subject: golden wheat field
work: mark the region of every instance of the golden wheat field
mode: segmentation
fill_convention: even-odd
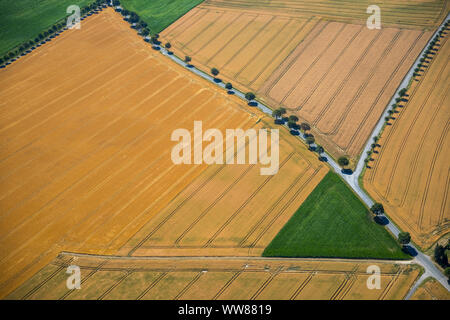
[[[35,275],[7,297],[9,299],[84,299],[171,300],[223,300],[293,300],[298,299],[351,300],[368,299],[375,300],[379,299],[396,300],[403,298],[419,275],[419,270],[416,265],[377,261],[341,261],[297,259],[220,258],[197,258],[193,257],[177,258],[115,258],[62,254]],[[81,267],[81,289],[68,291],[65,283],[67,278],[65,270],[72,263]],[[368,289],[366,285],[368,275],[365,269],[374,262],[380,267],[381,281],[379,289]]]

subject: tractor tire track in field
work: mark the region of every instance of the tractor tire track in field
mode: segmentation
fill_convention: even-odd
[[[182,35],[184,32],[188,30],[205,16],[212,11],[208,9],[201,9],[195,14],[179,25],[173,30],[170,33],[167,38],[170,40],[171,39],[175,39]],[[182,31],[178,33],[174,34],[176,29],[180,28],[181,26],[186,24],[189,21],[193,19],[195,19],[193,22],[192,22],[182,29]],[[198,14],[200,16],[196,19],[195,18]],[[201,16],[200,13],[204,13]]]
[[[431,167],[429,170],[426,183],[425,189],[423,194],[422,197],[419,214],[419,229],[421,228],[423,220],[424,210],[425,204],[428,196],[431,180],[433,175],[436,162],[438,157],[442,150],[442,146],[444,142],[444,139],[447,135],[450,126],[450,122],[448,120],[446,124],[446,125],[439,139],[434,152],[432,160]],[[439,216],[443,215],[442,211]]]
[[[244,202],[222,225],[214,234],[203,246],[205,248],[209,246],[217,237],[233,220],[248,204],[259,192],[266,184],[270,182],[270,181],[274,176],[275,175],[270,175],[265,179],[263,183],[258,186],[257,188]],[[295,153],[291,152],[282,162],[280,165],[279,169],[282,169],[285,164],[290,160]]]
[[[47,283],[50,281],[65,268],[63,267],[59,267],[41,282],[36,286],[26,293],[21,299],[21,300],[25,300],[27,299],[36,292]],[[69,265],[73,260],[73,258],[71,258],[68,263]]]
[[[225,27],[223,28],[217,33],[208,41],[204,41],[206,42],[198,49],[191,54],[194,56],[195,56],[200,52],[208,45],[209,45],[212,40],[217,38],[230,28],[232,25],[244,15],[244,13],[240,13]]]
[[[238,36],[241,34],[242,30],[244,30],[260,16],[258,15],[249,15],[250,17],[254,16],[253,19],[252,19],[245,24],[241,29],[237,31],[235,35],[230,39],[221,47],[212,55],[208,58],[208,60],[204,63],[206,67],[219,53],[220,53]]]
[[[386,287],[378,298],[378,300],[384,300],[387,295],[399,278],[402,273],[402,272],[401,268],[391,279]]]
[[[312,122],[312,124],[316,127],[318,122],[321,120],[324,115],[329,109],[334,102],[337,97],[341,92],[344,88],[356,69],[358,68],[360,64],[365,58],[375,42],[382,36],[382,32],[378,32],[376,36],[372,39],[368,46],[365,48],[361,55],[356,62],[349,71],[344,79],[337,88],[333,94],[325,105],[320,112]]]
[[[422,86],[424,82],[423,80],[426,76],[432,65],[435,60],[436,59],[432,59],[428,64],[421,76],[420,84],[414,87],[413,92],[409,96],[408,102],[401,108],[405,109],[409,105],[409,101],[413,99],[416,93]],[[381,148],[380,154],[377,158],[378,161],[375,161],[375,165],[373,169],[370,173],[368,180],[373,184],[374,178],[378,170],[378,165],[380,162],[386,148]],[[398,127],[397,124],[404,114],[404,112],[400,112],[399,116],[397,117],[397,121],[395,121],[392,129],[388,131],[384,144],[387,145],[393,135]],[[445,37],[445,41],[441,41],[441,46],[443,46],[447,40]],[[384,196],[381,197],[384,199]]]
[[[126,271],[124,275],[109,288],[98,297],[97,300],[103,300],[103,298],[107,295],[124,281],[124,280],[133,273]]]
[[[256,299],[267,287],[281,271],[282,267],[279,267],[279,268],[270,274],[270,276],[257,290],[250,298],[249,300],[256,300]]]
[[[291,201],[287,202],[283,207],[278,213],[260,233],[257,237],[250,245],[251,248],[255,248],[256,244],[264,235],[284,212],[289,206],[294,199],[298,196],[303,189],[307,186],[320,170],[322,168],[317,168],[314,172],[301,186],[297,192],[291,197]]]
[[[444,216],[446,207],[449,190],[450,182],[450,167],[447,174],[446,185],[444,191],[444,197],[443,201],[441,205],[440,213],[438,221],[438,226],[442,225],[443,223]]]
[[[285,197],[297,184],[301,179],[306,172],[311,168],[311,164],[307,164],[309,165],[301,171],[301,172],[295,179],[291,184],[279,198],[274,202],[270,208],[266,210],[265,214],[258,220],[256,224],[254,224],[247,234],[241,240],[238,245],[238,247],[244,247],[245,243],[248,239],[257,229],[264,221],[273,211]]]
[[[142,293],[137,296],[136,300],[140,300],[153,288],[164,278],[170,273],[170,271],[166,271],[166,272],[161,273]]]
[[[200,36],[206,31],[213,26],[225,15],[226,11],[223,11],[215,20],[211,22],[194,35],[195,36],[185,43],[178,49],[181,50],[185,48],[192,42],[198,38]]]
[[[366,116],[362,120],[357,129],[352,136],[346,146],[342,147],[343,150],[346,151],[353,145],[353,143],[361,129],[364,125],[372,111],[376,106],[376,105],[381,98],[386,89],[390,83],[391,79],[395,76],[400,68],[404,63],[411,51],[418,43],[420,39],[425,33],[423,31],[416,39],[410,48],[405,54],[402,58],[400,62],[392,72],[390,76],[388,82],[387,80],[369,109],[366,113]]]
[[[413,120],[410,124],[407,131],[405,136],[403,138],[394,160],[394,164],[390,174],[386,190],[384,194],[384,198],[387,198],[387,196],[390,192],[392,184],[393,179],[395,175],[396,169],[398,165],[399,161],[404,149],[405,149],[406,143],[418,118],[419,118],[422,112],[425,108],[424,107],[428,101],[432,94],[437,88],[437,84],[438,84],[445,69],[446,68],[442,68],[438,74],[438,76],[435,80],[432,87],[428,92],[424,101],[419,109],[421,109],[414,116]]]
[[[244,270],[237,271],[239,272],[234,273],[230,280],[228,280],[226,284],[215,294],[211,300],[217,300],[230,285],[241,275]]]
[[[197,282],[204,273],[205,272],[201,271],[183,288],[176,296],[175,296],[173,300],[179,300],[192,286],[195,282]]]
[[[267,47],[273,40],[281,34],[284,30],[292,21],[293,20],[287,20],[287,22],[270,38],[265,42],[261,49],[256,52],[249,60],[250,61],[254,61]],[[246,63],[243,67],[234,74],[231,78],[238,78],[241,73],[250,65],[250,63]],[[275,19],[279,17],[275,16]]]
[[[248,40],[243,45],[240,49],[235,51],[233,55],[222,65],[221,64],[220,69],[222,69],[226,70],[227,65],[231,63],[231,61],[239,55],[251,42],[255,40],[258,36],[271,22],[275,20],[276,16],[271,16],[271,17],[264,25],[260,27],[258,31]]]
[[[298,29],[288,41],[284,44],[278,47],[280,48],[270,60],[269,64],[267,64],[263,67],[259,73],[257,73],[255,77],[248,84],[248,86],[252,86],[255,81],[259,78],[266,69],[267,65],[268,65],[278,56],[285,50],[287,44],[291,43],[305,27],[313,18],[315,18],[316,17],[312,16],[301,24]],[[280,65],[282,65],[287,58],[289,57],[299,44],[303,42],[303,40],[301,40],[292,50],[286,57]],[[293,20],[291,21],[295,21],[297,20]]]
[[[106,264],[108,260],[104,260],[93,270],[86,276],[81,280],[81,285],[83,285],[87,281],[96,273],[101,270],[102,267]],[[73,290],[69,290],[58,299],[59,300],[64,300],[75,291]]]
[[[343,281],[332,295],[329,300],[338,300],[340,295],[341,295],[341,291],[345,293],[340,297],[342,299],[351,287],[355,281],[357,279],[356,278],[355,274],[359,267],[359,264],[358,264],[354,266],[354,268],[349,272],[345,272],[345,277],[344,281]],[[349,284],[349,286],[346,285]]]
[[[287,99],[297,87],[298,85],[311,70],[316,64],[335,42],[340,35],[346,27],[345,23],[344,25],[343,23],[341,27],[333,38],[315,58],[309,65],[306,69],[294,83],[281,100],[280,102],[283,106]]]
[[[239,176],[236,180],[225,189],[201,214],[187,227],[175,241],[174,244],[175,246],[179,246],[179,244],[189,231],[196,226],[196,225],[203,217],[207,215],[210,210],[231,190],[234,186],[246,176],[249,171],[255,167],[255,165],[249,165]]]
[[[308,276],[300,285],[295,291],[292,295],[289,300],[295,300],[297,297],[302,291],[309,283],[311,280],[317,273],[316,271],[311,271]]]
[[[424,134],[420,137],[420,141],[417,148],[415,153],[413,153],[413,157],[408,175],[406,187],[403,193],[401,199],[400,204],[401,208],[405,203],[408,192],[409,191],[413,176],[417,167],[418,160],[420,155],[420,149],[421,151],[426,139],[429,132],[433,125],[435,119],[442,107],[446,97],[448,93],[448,91],[443,97],[438,107],[434,109],[434,111],[430,120],[425,128]],[[442,142],[442,137],[437,141],[439,141],[436,147],[440,149]],[[430,172],[434,166],[435,156],[432,159],[432,166]],[[445,128],[443,133],[445,136]],[[434,152],[438,152],[441,150],[437,150]]]
[[[329,73],[334,67],[339,60],[347,51],[351,46],[354,41],[360,34],[364,29],[366,27],[362,26],[361,27],[350,40],[346,46],[336,55],[336,57],[328,69],[322,76],[310,92],[307,97],[303,99],[304,100],[299,103],[299,107],[295,108],[295,111],[300,111],[306,103],[308,103],[311,97],[312,97]]]
[[[283,66],[283,69],[278,77],[263,91],[265,95],[273,99],[270,93],[273,89],[291,68],[292,66],[298,59],[306,50],[320,35],[330,22],[328,21],[323,23],[323,25],[316,32],[312,41],[307,42],[307,44],[301,48],[301,50],[293,56],[294,53],[298,46],[304,43],[304,41],[300,42],[285,59],[280,65],[280,67]],[[312,34],[316,27],[316,25],[308,34],[305,39]],[[292,59],[288,62],[286,66],[282,65],[292,57]]]
[[[329,135],[334,135],[338,130],[346,118],[353,108],[356,102],[361,96],[376,73],[382,62],[393,48],[397,42],[401,35],[402,31],[399,31],[391,40],[389,44],[380,56],[371,69],[369,75],[365,78],[363,83],[359,87],[357,91],[350,101],[347,104],[344,111],[337,121],[334,126],[330,131],[326,132],[321,132],[322,134]],[[386,82],[384,88],[387,86]]]

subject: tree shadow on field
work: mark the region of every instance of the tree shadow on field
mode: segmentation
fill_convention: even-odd
[[[214,82],[217,83],[221,83],[222,81],[222,80],[218,78],[214,78]]]
[[[248,105],[252,107],[255,107],[259,104],[257,102],[253,101],[249,102],[248,101]]]
[[[236,94],[235,93],[234,91],[230,90],[229,91],[228,89],[227,94],[232,95]]]
[[[319,161],[324,162],[328,162],[328,158],[324,156],[319,156],[318,159]]]
[[[353,173],[354,172],[350,169],[343,169],[342,168],[341,173],[347,175],[352,175]]]
[[[290,130],[291,135],[295,136],[299,136],[301,134],[296,130]]]
[[[282,119],[276,119],[275,118],[274,123],[280,125],[282,125],[286,122]]]

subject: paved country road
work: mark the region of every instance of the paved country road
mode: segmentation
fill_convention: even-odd
[[[426,50],[429,44],[450,16],[449,14],[430,39],[402,81],[392,99],[388,104],[384,112],[381,116],[365,146],[361,154],[362,155],[357,164],[355,171],[351,174],[343,173],[339,165],[331,158],[326,156],[327,162],[335,172],[341,176],[352,189],[368,207],[372,206],[374,202],[359,185],[358,179],[364,169],[365,163],[364,161],[366,152],[370,150],[373,142],[373,137],[378,136],[384,125],[384,119],[388,114],[391,104],[395,103],[395,98],[399,97],[399,91],[403,88],[407,87],[413,76],[414,70],[420,62],[420,59]],[[446,289],[450,291],[449,283],[447,279],[429,257],[412,245],[411,248],[417,252],[417,254],[412,261],[422,266],[426,270],[421,277],[414,285],[408,293],[405,299],[409,299],[413,294],[424,279],[431,276],[441,283]],[[187,68],[197,75],[225,89],[225,84],[222,82],[216,83],[213,77],[198,69],[193,66],[188,66],[184,61],[172,54],[169,54],[166,49],[160,48],[161,53],[165,55],[177,63]],[[396,238],[400,231],[386,216],[388,229]],[[257,107],[262,111],[272,117],[272,110],[264,104],[257,102]],[[235,95],[247,101],[243,92],[233,88],[234,94]],[[304,141],[304,137],[298,136],[298,138]]]

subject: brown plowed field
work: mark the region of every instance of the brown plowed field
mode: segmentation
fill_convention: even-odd
[[[0,108],[0,267],[0,297],[4,296],[34,274],[63,250],[96,254],[141,253],[157,244],[170,250],[178,248],[205,247],[204,255],[247,254],[254,247],[257,255],[267,245],[327,172],[328,168],[284,129],[280,133],[280,172],[273,176],[261,176],[258,165],[173,165],[170,155],[174,142],[170,141],[172,130],[185,127],[192,131],[194,120],[203,120],[203,128],[242,129],[267,127],[267,118],[235,97],[199,78],[152,49],[110,8],[83,21],[81,30],[69,30],[0,71],[0,89],[2,93]],[[102,285],[120,279],[114,275],[111,279],[97,278]],[[174,232],[159,234],[175,222]],[[152,233],[162,239],[156,243]],[[181,220],[178,212],[186,214]]]
[[[340,262],[328,260],[231,258],[109,258],[82,256],[75,256],[65,254],[59,256],[6,298],[11,299],[28,299],[32,300],[47,299],[179,299],[207,300],[214,299],[248,300],[331,299],[335,300],[350,299],[375,299],[398,300],[403,298],[419,275],[419,269],[414,265],[404,265],[379,261],[346,261]],[[78,265],[81,270],[81,289],[70,291],[66,290],[67,266],[73,264]],[[367,289],[367,267],[374,264],[380,267],[381,275],[381,289]]]
[[[389,216],[404,230],[410,232],[414,241],[424,248],[430,247],[438,238],[449,232],[450,204],[447,200],[450,192],[450,168],[448,158],[450,151],[449,137],[450,113],[450,68],[449,64],[450,52],[450,43],[447,36],[439,42],[439,51],[417,81],[413,81],[408,93],[407,101],[402,103],[402,107],[395,116],[395,120],[385,129],[379,142],[381,148],[378,153],[373,155],[374,162],[369,163],[371,168],[366,171],[364,178],[364,185],[370,194],[378,201],[382,202]]]
[[[192,57],[194,65],[207,72],[214,67],[219,69],[221,80],[232,83],[239,90],[256,92],[258,98],[273,108],[282,106],[313,126],[312,132],[329,153],[335,157],[346,155],[356,160],[369,135],[398,86],[431,35],[433,29],[447,13],[447,2],[441,1],[381,2],[382,30],[369,30],[354,11],[360,8],[367,19],[366,9],[369,4],[348,0],[336,7],[336,2],[326,1],[251,1],[252,5],[241,0],[223,1],[210,0],[201,4],[161,33],[163,41],[171,42],[175,54],[181,57],[188,55]],[[409,11],[409,21],[404,13]]]

